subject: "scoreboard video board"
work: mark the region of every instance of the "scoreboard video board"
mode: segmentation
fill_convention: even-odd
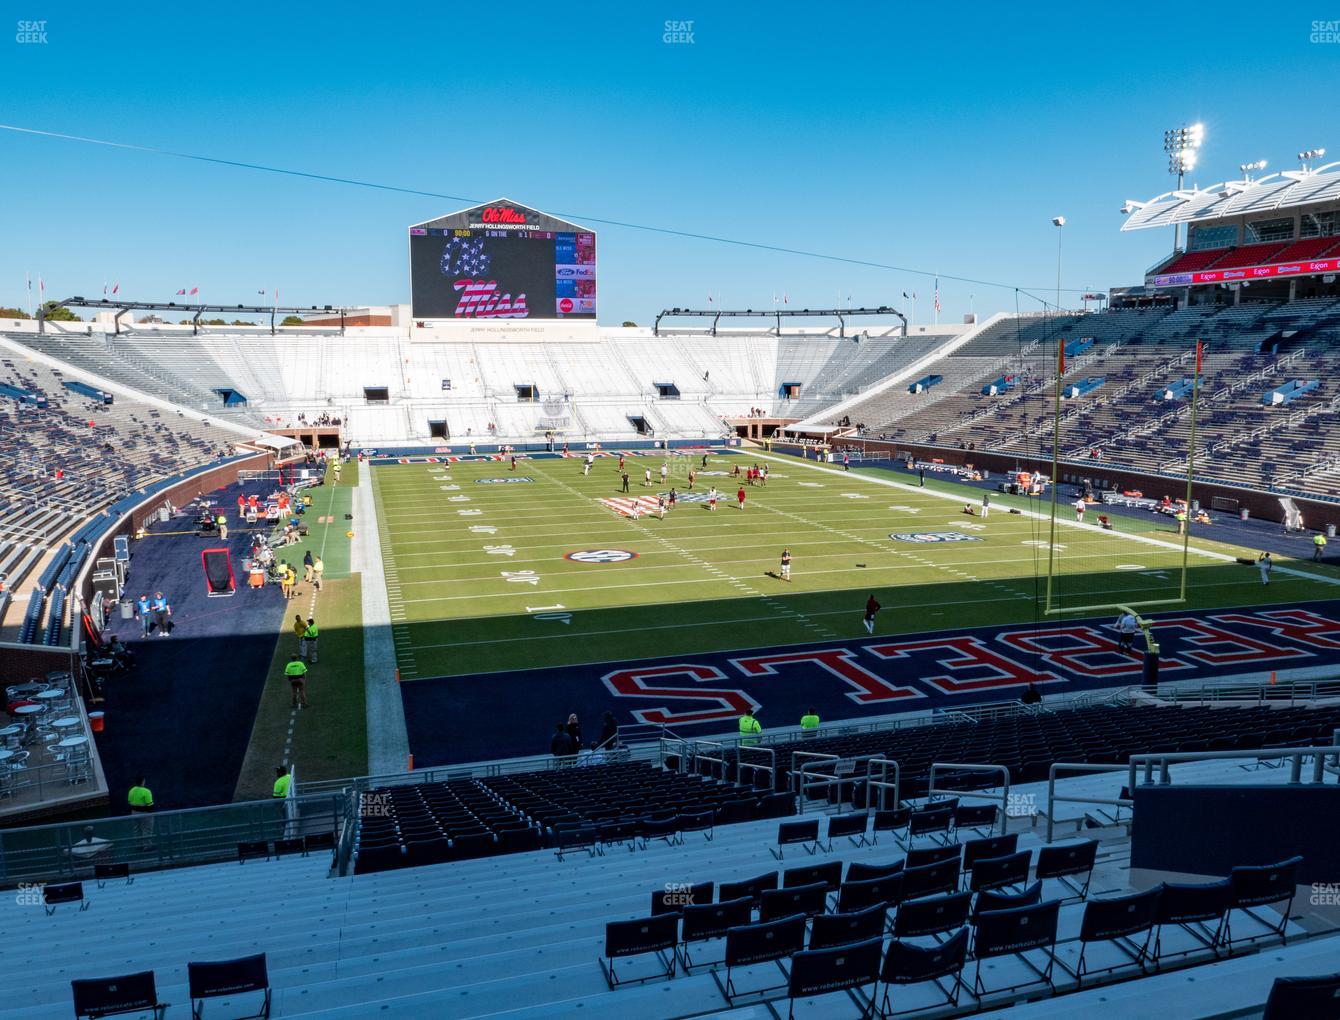
[[[410,260],[413,316],[417,319],[592,319],[596,318],[596,257],[594,232],[502,199],[410,228]]]

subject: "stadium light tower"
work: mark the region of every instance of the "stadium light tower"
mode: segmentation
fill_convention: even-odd
[[[1244,175],[1244,181],[1251,182],[1251,173],[1262,170],[1268,165],[1266,160],[1262,159],[1251,163],[1241,164],[1239,168]]]
[[[1164,131],[1164,150],[1168,155],[1168,172],[1177,177],[1177,190],[1182,191],[1185,175],[1195,168],[1198,157],[1198,151],[1204,140],[1204,126],[1200,123]],[[1174,223],[1174,250],[1178,249],[1180,236],[1180,225]]]
[[[1052,219],[1053,225],[1058,229],[1057,238],[1057,273],[1056,296],[1056,308],[1059,314],[1061,307],[1061,263],[1062,252],[1061,245],[1062,229],[1065,225],[1066,221],[1064,216],[1057,216]]]
[[[1326,153],[1326,148],[1317,148],[1308,150],[1299,153],[1297,158],[1303,171],[1310,171],[1313,160],[1320,160]]]

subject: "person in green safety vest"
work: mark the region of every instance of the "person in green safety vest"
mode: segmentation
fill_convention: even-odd
[[[1322,561],[1327,543],[1327,539],[1325,535],[1320,532],[1314,536],[1314,554],[1313,559],[1318,562]]]
[[[742,746],[755,746],[762,731],[761,725],[755,717],[756,709],[746,709],[739,721],[740,742]]]
[[[291,776],[287,767],[276,767],[275,772],[276,777],[273,786],[272,796],[276,799],[284,799],[288,796],[291,784]]]
[[[283,672],[291,684],[291,708],[309,707],[305,695],[305,679],[307,672],[307,664],[297,655],[293,655]]]
[[[128,793],[127,802],[130,812],[136,817],[135,826],[137,836],[140,841],[140,849],[150,849],[153,832],[153,821],[151,816],[155,806],[151,790],[147,787],[143,776],[137,776]]]
[[[820,726],[820,718],[813,707],[808,707],[800,722],[800,726],[803,732],[803,736],[810,737],[816,734]]]
[[[318,644],[319,630],[313,618],[308,618],[300,647],[301,652],[310,664],[316,664],[318,660]]]

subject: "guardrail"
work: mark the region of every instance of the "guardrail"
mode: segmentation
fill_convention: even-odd
[[[340,831],[347,816],[346,797],[335,795],[247,802],[173,811],[136,814],[0,831],[0,884],[11,885],[22,882],[90,878],[95,864],[128,863],[136,872],[236,860],[238,842],[290,838],[310,833]]]
[[[726,764],[725,751],[726,744],[717,741],[699,740],[694,742],[694,767],[696,775],[702,773],[697,763],[705,761],[719,766],[719,772],[716,778],[720,781],[725,781]],[[718,748],[720,752],[720,757],[715,757],[703,754],[700,749],[704,746]]]
[[[1117,764],[1102,764],[1058,762],[1051,765],[1049,770],[1047,800],[1047,842],[1051,843],[1054,839],[1055,815],[1055,804],[1060,803],[1074,803],[1097,804],[1121,807],[1130,807],[1134,802],[1129,798],[1107,798],[1087,796],[1056,795],[1055,788],[1059,770],[1089,774],[1125,771],[1128,766]]]
[[[810,770],[827,767],[825,763],[834,763],[834,768],[841,759],[839,755],[804,751],[793,751],[790,774],[792,788],[799,798],[799,813],[804,814],[809,791],[815,787],[826,787],[842,781],[839,776]],[[797,768],[797,758],[813,759]]]
[[[1326,765],[1327,757],[1337,759],[1332,763],[1340,768],[1340,746],[1334,745],[1300,748],[1270,748],[1251,750],[1204,752],[1160,752],[1132,755],[1129,761],[1128,787],[1132,792],[1136,789],[1139,769],[1143,765],[1145,785],[1154,785],[1154,766],[1159,768],[1158,786],[1171,783],[1170,766],[1175,763],[1217,760],[1254,759],[1261,761],[1288,761],[1290,765],[1290,785],[1303,784],[1302,771],[1304,760],[1312,759],[1310,784],[1323,784],[1329,771]]]
[[[900,803],[900,767],[898,762],[880,755],[867,760],[867,777],[866,800],[867,814],[871,811],[874,798],[872,791],[879,790],[879,802],[875,810],[886,810],[890,807],[886,794],[887,790],[892,790],[892,808],[897,808]],[[892,783],[888,781],[888,767],[893,767],[894,777]],[[879,779],[875,778],[876,765],[879,769]]]
[[[766,747],[741,744],[737,749],[737,768],[736,779],[737,785],[746,785],[743,777],[745,768],[751,770],[751,781],[748,785],[752,787],[756,785],[753,781],[753,773],[759,771],[766,772],[769,778],[768,787],[770,792],[775,790],[776,776],[776,757],[775,752],[771,747]],[[743,756],[746,752],[765,755],[769,764],[765,765],[745,761]]]
[[[970,797],[1000,802],[1001,815],[1001,835],[1006,834],[1008,827],[1009,788],[1010,784],[1009,771],[1007,767],[1000,765],[953,763],[936,763],[931,764],[928,780],[927,801],[933,799],[936,794],[959,797]],[[997,794],[981,790],[956,790],[944,788],[937,789],[935,782],[937,772],[951,771],[959,772],[999,774],[1002,778],[1001,792]]]
[[[1260,705],[1269,703],[1293,706],[1299,703],[1326,698],[1340,698],[1340,679],[1290,681],[1282,683],[1255,683],[1236,685],[1215,685],[1211,682],[1188,685],[1180,684],[1166,690],[1161,690],[1157,696],[1162,700],[1173,702],[1242,702]]]

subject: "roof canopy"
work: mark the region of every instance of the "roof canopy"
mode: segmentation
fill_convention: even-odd
[[[1271,174],[1260,179],[1222,182],[1206,188],[1167,192],[1144,203],[1129,201],[1126,206],[1133,209],[1121,229],[1125,231],[1223,219],[1258,213],[1266,213],[1331,202],[1340,202],[1340,163],[1331,163],[1311,171],[1288,171]]]
[[[495,201],[479,205],[411,226],[411,233],[450,229],[468,229],[529,230],[555,232],[592,232],[589,228],[563,220],[505,198],[500,198]]]

